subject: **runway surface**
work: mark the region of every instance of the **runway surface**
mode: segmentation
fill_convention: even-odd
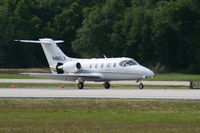
[[[75,82],[63,81],[55,80],[43,79],[0,79],[0,83],[73,83]],[[190,83],[187,81],[143,81],[141,82],[145,85],[163,85],[180,86],[189,86]],[[139,84],[135,82],[137,81],[112,81],[111,84],[130,84],[134,85]],[[102,82],[98,83],[100,82],[84,82],[87,84],[102,84]]]
[[[1,88],[0,91],[0,98],[87,98],[104,99],[102,98],[111,99],[159,99],[180,100],[200,100],[200,90],[190,90],[166,89],[146,89],[142,90],[136,89],[108,89],[110,90],[102,89],[90,89],[78,90],[74,88],[62,89],[47,89],[49,88],[44,89],[34,88],[36,89],[30,88],[18,88],[14,89],[6,88]]]

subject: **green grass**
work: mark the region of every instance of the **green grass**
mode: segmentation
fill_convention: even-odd
[[[147,79],[150,81],[200,81],[200,75],[190,74],[185,74],[175,73],[171,73],[169,74],[155,74],[154,78],[152,79]]]
[[[31,75],[19,74],[0,74],[0,79],[40,79],[42,78],[35,77],[29,76]]]
[[[142,101],[120,100],[75,100],[53,99],[0,99],[0,132],[5,132],[34,133],[38,132],[59,133],[63,133],[67,132],[74,133],[108,133],[106,132],[113,133],[157,133],[200,133],[200,102],[196,101]]]
[[[29,68],[25,69],[0,69],[0,73],[4,74],[2,73],[7,74],[15,74],[28,72],[29,73],[39,72],[40,73],[45,73],[46,71],[46,73],[50,72],[50,69],[48,68]]]
[[[28,75],[22,74],[19,73],[48,73],[50,72],[49,68],[42,68],[44,69],[40,68],[42,69],[36,68],[32,68],[28,69],[0,69],[0,79],[45,79],[43,78],[33,77]]]

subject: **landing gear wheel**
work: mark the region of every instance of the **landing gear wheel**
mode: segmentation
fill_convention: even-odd
[[[110,83],[108,82],[106,82],[102,85],[106,88],[104,89],[109,89],[110,87]]]
[[[139,89],[143,89],[144,87],[144,86],[141,82],[139,85]]]
[[[84,87],[84,83],[83,82],[79,82],[78,84],[78,88],[81,89],[85,88]]]

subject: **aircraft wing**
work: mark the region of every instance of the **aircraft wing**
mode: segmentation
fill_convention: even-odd
[[[20,73],[23,74],[27,74],[31,76],[38,77],[44,77],[56,79],[61,80],[65,80],[74,81],[78,79],[86,80],[89,81],[93,81],[97,80],[97,81],[101,79],[101,75],[97,73],[74,73],[64,74],[60,74],[44,73]]]

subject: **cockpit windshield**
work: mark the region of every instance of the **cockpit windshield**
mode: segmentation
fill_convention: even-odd
[[[135,60],[131,59],[133,60],[124,60],[119,63],[120,66],[125,67],[134,65],[138,65],[138,64]]]

